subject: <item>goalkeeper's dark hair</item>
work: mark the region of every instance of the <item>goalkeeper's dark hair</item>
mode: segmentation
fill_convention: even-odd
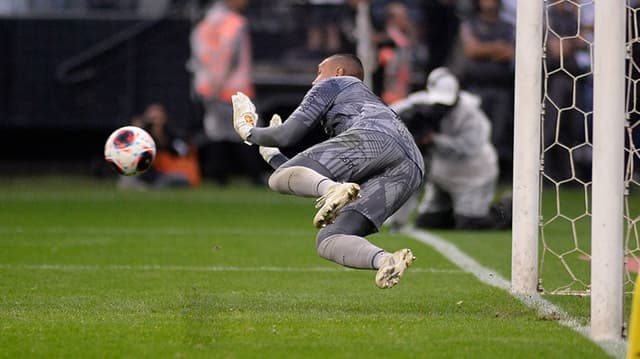
[[[360,59],[356,55],[348,53],[341,53],[330,56],[331,59],[338,61],[345,71],[345,75],[357,77],[358,79],[363,80],[364,78],[364,70],[363,65]]]

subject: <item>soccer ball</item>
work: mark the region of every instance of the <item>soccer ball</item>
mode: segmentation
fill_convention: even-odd
[[[150,134],[141,128],[133,126],[125,126],[114,131],[108,138],[105,144],[104,153],[105,159],[110,166],[117,172],[122,175],[133,176],[141,174],[150,168],[156,155],[156,146],[154,141]]]

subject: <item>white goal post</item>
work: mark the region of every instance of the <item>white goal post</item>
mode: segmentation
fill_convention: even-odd
[[[626,54],[625,41],[626,5],[624,0],[594,0],[595,26],[593,46],[593,150],[591,194],[591,278],[589,290],[591,297],[591,335],[594,340],[620,339],[623,329],[623,291],[624,260],[623,201],[624,192],[625,68]],[[545,87],[542,81],[542,72],[544,19],[544,7],[547,2],[557,3],[563,0],[517,0],[515,86],[512,263],[511,287],[513,292],[525,295],[535,295],[539,289],[539,262],[541,214],[540,207],[543,148],[541,142],[541,133],[543,110],[542,92]]]
[[[619,338],[622,334],[623,324],[623,270],[624,266],[623,229],[624,153],[625,103],[625,2],[618,0],[596,0],[595,7],[594,72],[594,101],[593,174],[592,194],[591,253],[591,334],[594,339],[598,340]]]
[[[512,291],[521,294],[532,294],[537,292],[538,274],[538,241],[540,181],[540,153],[541,121],[542,61],[543,1],[517,0],[516,37],[514,111],[514,149],[513,172],[513,208],[512,241]]]

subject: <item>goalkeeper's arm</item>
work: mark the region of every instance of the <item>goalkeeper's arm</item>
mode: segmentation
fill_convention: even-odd
[[[260,146],[258,151],[265,161],[275,169],[279,168],[283,164],[289,159],[281,153],[278,147],[274,147]],[[282,122],[281,118],[278,114],[274,114],[270,120],[268,128],[278,128],[282,127]]]
[[[248,140],[253,143],[261,146],[274,147],[288,147],[296,144],[309,132],[309,128],[303,123],[293,120],[295,121],[285,121],[282,125],[274,127],[255,127],[251,129]]]

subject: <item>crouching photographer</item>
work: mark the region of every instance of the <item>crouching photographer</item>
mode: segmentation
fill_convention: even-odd
[[[426,90],[416,92],[391,106],[410,130],[417,144],[422,148],[425,159],[427,171],[423,197],[419,204],[417,198],[410,202],[390,219],[389,224],[394,228],[404,226],[417,205],[416,228],[497,229],[511,228],[511,197],[506,197],[498,203],[493,203],[499,171],[496,151],[490,140],[491,136],[491,124],[480,107],[480,99],[471,93],[460,90],[457,78],[447,68],[438,68],[429,73]]]

